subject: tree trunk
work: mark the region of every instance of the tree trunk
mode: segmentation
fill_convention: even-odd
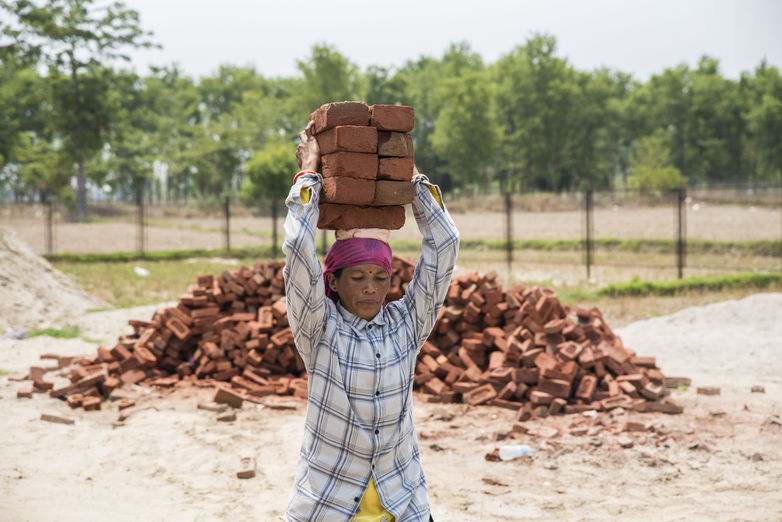
[[[88,218],[88,211],[86,195],[86,188],[84,168],[84,159],[83,155],[77,156],[77,189],[76,216],[76,221],[86,221]]]
[[[77,190],[76,213],[75,217],[77,221],[86,221],[88,218],[88,211],[86,195],[86,183],[84,169],[84,148],[85,146],[84,139],[83,117],[81,109],[81,102],[80,89],[77,71],[77,65],[73,50],[69,54],[71,69],[71,76],[74,92],[74,97],[75,103],[74,114],[76,122],[77,176]]]

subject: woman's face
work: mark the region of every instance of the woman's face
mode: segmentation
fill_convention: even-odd
[[[345,308],[355,316],[368,320],[374,318],[380,311],[390,286],[390,279],[387,270],[375,264],[362,264],[343,269],[338,279],[333,273],[328,275],[328,285],[339,294],[340,301]]]

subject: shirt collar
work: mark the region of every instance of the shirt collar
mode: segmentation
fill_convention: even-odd
[[[384,313],[384,306],[381,310],[374,318],[369,321],[354,315],[342,306],[341,302],[338,302],[337,307],[345,322],[357,333],[359,333],[368,326],[374,325],[375,326],[385,326]]]

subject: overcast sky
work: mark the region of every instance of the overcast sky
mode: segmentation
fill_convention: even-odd
[[[147,74],[149,65],[179,64],[185,73],[197,77],[214,73],[220,64],[251,65],[263,76],[288,76],[297,74],[296,59],[306,59],[315,43],[328,43],[363,69],[370,65],[399,66],[422,55],[440,57],[451,43],[466,41],[490,64],[537,32],[554,35],[558,42],[558,56],[565,57],[580,70],[591,70],[603,66],[628,72],[643,81],[666,68],[685,62],[693,67],[704,53],[719,59],[723,75],[736,79],[742,71],[751,71],[765,58],[772,65],[782,67],[782,0],[652,0],[540,0],[536,1],[490,0],[409,1],[376,2],[341,0],[315,1],[213,0],[124,0],[128,6],[140,12],[142,27],[154,32],[154,40],[163,46],[162,50],[133,52],[133,66],[140,74]]]

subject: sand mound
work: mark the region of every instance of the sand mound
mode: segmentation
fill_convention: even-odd
[[[779,350],[782,337],[782,293],[762,293],[739,300],[731,300],[698,307],[692,307],[670,315],[639,321],[617,331],[626,346],[642,354],[657,357],[657,364],[671,376],[705,376],[728,375],[737,378],[771,378],[778,381],[782,366]]]
[[[75,320],[89,308],[110,308],[108,304],[78,287],[74,282],[37,254],[10,229],[0,226],[0,330],[11,328],[28,330],[66,324]]]

